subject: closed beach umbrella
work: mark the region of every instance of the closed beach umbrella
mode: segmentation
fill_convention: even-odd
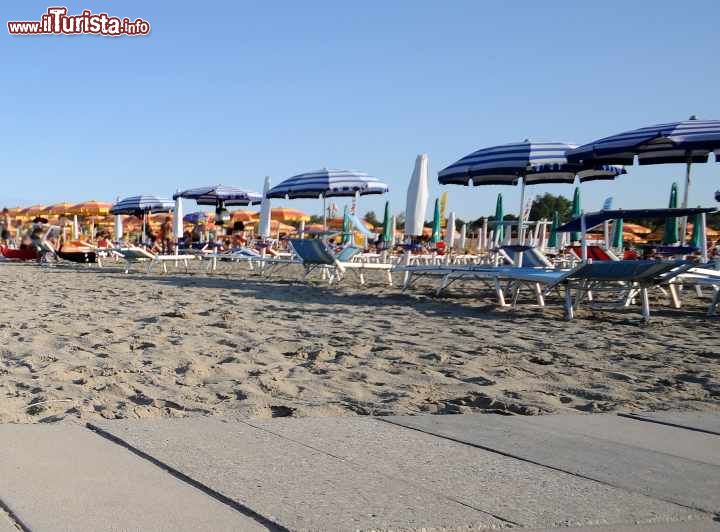
[[[183,211],[182,198],[178,196],[175,200],[175,204],[173,214],[173,229],[176,243],[182,237],[184,233],[183,218]],[[175,250],[176,254],[179,253],[179,246],[175,246]]]
[[[571,212],[571,219],[579,218],[582,213],[581,203],[580,188],[576,187],[574,191]],[[571,241],[579,241],[581,238],[581,234],[578,232],[571,232]]]
[[[673,217],[665,218],[665,224],[663,240],[663,244],[667,244],[669,245],[676,244],[679,240],[677,218]],[[668,205],[669,208],[678,208],[678,196],[677,183],[672,183],[670,197]]]
[[[446,232],[446,237],[445,241],[447,245],[447,249],[450,250],[453,248],[455,241],[455,213],[451,212],[449,216],[447,221]]]
[[[623,244],[624,234],[624,224],[623,219],[618,219],[614,221],[612,242],[611,244],[613,248],[622,248]]]
[[[285,180],[270,189],[266,197],[271,198],[285,198],[289,199],[310,198],[323,198],[323,225],[327,227],[326,197],[352,197],[362,195],[383,194],[389,191],[388,186],[377,178],[362,172],[351,170],[330,169],[324,168],[320,170],[296,175]]]
[[[484,185],[515,185],[521,183],[519,226],[518,238],[522,241],[523,229],[525,185],[556,183],[573,183],[577,177],[582,182],[597,180],[611,180],[626,172],[621,166],[603,165],[587,165],[567,162],[566,153],[577,146],[563,142],[535,142],[527,139],[520,142],[480,149],[466,156],[439,172],[438,177],[439,184]]]
[[[441,241],[441,219],[439,198],[435,200],[433,223],[432,224],[431,242],[436,243]]]
[[[343,243],[348,243],[351,239],[351,225],[349,213],[347,204],[344,209],[343,219],[342,224],[342,232],[343,234],[342,239]]]
[[[704,237],[703,233],[703,220],[701,214],[697,214],[693,216],[692,225],[693,223],[692,231],[692,235],[690,245],[695,248],[700,249],[703,247],[703,241]]]
[[[502,242],[504,238],[504,230],[505,228],[503,223],[504,219],[503,202],[502,194],[498,194],[496,202],[496,209],[494,218],[495,224],[495,239],[498,244]]]
[[[552,224],[551,223],[550,234],[548,240],[548,247],[553,248],[558,248],[558,236],[557,229],[560,224],[560,219],[559,212],[555,211],[553,215]]]
[[[389,243],[394,241],[394,225],[392,225],[392,219],[389,202],[386,202],[385,205],[383,223],[383,232],[381,238],[383,242]]]
[[[689,198],[691,167],[693,163],[703,163],[708,161],[710,151],[716,153],[716,160],[720,160],[720,120],[699,120],[692,115],[688,120],[655,125],[625,132],[596,140],[568,152],[567,156],[569,161],[584,164],[617,164],[628,165],[633,164],[636,156],[640,165],[679,163],[686,163],[686,177],[682,208],[687,207]]]
[[[271,199],[267,195],[270,189],[270,177],[266,176],[264,183],[263,194],[259,224],[259,235],[263,238],[269,238],[271,229],[270,227],[271,215]]]
[[[425,154],[421,154],[416,157],[415,167],[408,187],[407,194],[405,218],[405,232],[406,236],[421,236],[426,215],[428,196],[428,156]]]
[[[462,223],[460,231],[459,244],[460,251],[463,252],[466,246],[467,232],[467,227],[466,223]]]

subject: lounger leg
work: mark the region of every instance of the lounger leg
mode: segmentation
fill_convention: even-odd
[[[586,295],[588,302],[592,302],[593,300],[593,295],[591,290],[588,290],[586,293]]]
[[[535,283],[534,285],[534,289],[535,291],[538,304],[541,307],[545,307],[543,293],[542,291],[539,283]]]
[[[574,317],[574,310],[572,296],[572,290],[569,285],[565,287],[565,320],[572,320]]]
[[[720,287],[715,286],[717,287],[713,287],[714,291],[714,296],[710,305],[708,309],[707,316],[711,316],[715,315],[717,308],[720,303]]]
[[[671,283],[669,286],[669,291],[671,300],[673,307],[677,309],[681,308],[681,302],[678,294],[677,287],[676,285]]]
[[[505,301],[504,294],[499,278],[495,278],[494,282],[496,294],[497,294],[498,302],[499,306],[504,307],[508,306]]]
[[[392,272],[389,270],[388,269],[386,273],[387,277],[388,285],[391,286],[393,285]]]
[[[359,273],[360,286],[361,285],[362,287],[365,283],[364,272],[363,274],[362,269]]]
[[[519,296],[520,291],[521,287],[518,283],[513,290],[512,308],[515,309],[517,305],[517,303]]]
[[[703,293],[702,288],[700,285],[695,285],[695,287],[696,295],[700,298],[704,297],[703,296]]]
[[[436,292],[436,296],[440,296],[443,290],[448,286],[449,282],[449,275],[446,275],[442,278],[440,286],[437,288]]]
[[[642,309],[643,321],[647,323],[650,319],[650,310],[648,290],[647,287],[643,287],[641,290]]]

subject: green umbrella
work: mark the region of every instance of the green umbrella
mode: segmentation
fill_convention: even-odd
[[[431,242],[436,243],[441,241],[441,223],[440,208],[439,199],[436,199],[435,204],[433,222],[432,227],[432,231]]]
[[[554,213],[550,230],[550,235],[548,241],[548,247],[552,248],[556,248],[558,245],[558,240],[557,229],[560,224],[560,217],[558,211],[555,211]]]
[[[392,227],[392,218],[390,210],[389,202],[386,202],[385,207],[383,225],[383,232],[380,239],[384,242],[392,242],[394,238],[394,227]]]
[[[618,219],[614,221],[613,236],[611,244],[613,248],[622,248],[623,244],[623,219]]]
[[[579,187],[576,187],[574,191],[571,213],[571,218],[575,219],[580,217],[582,213],[580,191]],[[581,240],[582,237],[580,232],[571,232],[571,241],[575,242]]]
[[[665,223],[663,240],[663,244],[676,244],[679,240],[677,218],[674,217],[670,218],[666,218]],[[671,208],[678,208],[678,190],[677,183],[672,183],[671,192],[668,207]]]
[[[693,228],[692,237],[690,243],[691,246],[698,249],[702,248],[703,241],[702,240],[704,231],[702,231],[703,222],[701,214],[697,214],[693,216],[692,224],[693,222]]]
[[[351,238],[351,224],[347,204],[344,209],[343,222],[342,227],[343,235],[342,240],[343,244],[350,242]]]
[[[495,226],[496,240],[499,244],[504,238],[504,226],[502,223],[504,219],[503,206],[502,194],[498,194],[496,204],[495,219],[496,224]]]

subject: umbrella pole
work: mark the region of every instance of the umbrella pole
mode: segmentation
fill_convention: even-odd
[[[588,258],[587,255],[587,242],[586,229],[587,231],[585,214],[583,212],[581,215],[581,259],[583,263],[587,263]]]
[[[701,219],[701,255],[701,262],[705,264],[708,263],[708,251],[707,244],[706,227],[707,229],[706,220],[706,213],[702,213],[700,217]]]
[[[323,232],[327,232],[327,219],[326,202],[326,198],[324,194],[322,195],[323,201]]]
[[[692,161],[690,157],[689,157],[686,164],[686,169],[685,184],[683,200],[682,204],[682,208],[688,208],[689,192],[691,177],[691,167]],[[685,245],[686,240],[687,216],[681,218],[681,245]]]
[[[524,227],[523,223],[524,213],[525,184],[525,179],[526,178],[522,177],[521,193],[520,198],[520,210],[519,214],[518,237],[518,245],[523,245],[524,241]]]

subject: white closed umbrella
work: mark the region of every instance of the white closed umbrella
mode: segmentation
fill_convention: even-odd
[[[261,207],[259,226],[259,235],[263,238],[270,238],[271,212],[271,199],[267,197],[268,192],[270,189],[270,177],[266,175],[263,190],[263,195]]]
[[[407,195],[405,223],[405,234],[408,236],[422,236],[426,213],[428,197],[428,158],[427,154],[421,154],[416,157],[415,167],[410,182],[408,186]]]
[[[397,222],[397,218],[394,214],[391,219],[391,223],[392,231],[391,230],[392,236],[392,245],[394,245],[396,241],[395,237],[396,235]]]
[[[299,224],[299,229],[298,229],[301,240],[302,239],[304,238],[305,228],[305,221],[303,220],[301,220]]]
[[[446,229],[446,236],[445,240],[448,250],[452,250],[455,240],[455,213],[451,212],[448,218]]]
[[[75,240],[79,238],[79,227],[78,216],[74,214],[73,218],[72,231],[72,239]]]
[[[115,242],[121,241],[123,237],[123,233],[122,216],[119,214],[115,214],[115,221],[114,236]],[[116,202],[121,199],[117,196]]]
[[[461,227],[459,241],[459,247],[461,252],[463,252],[466,246],[467,231],[467,227],[466,223],[463,223]]]
[[[182,238],[184,232],[183,221],[183,214],[182,197],[178,196],[175,199],[175,205],[173,213],[173,229],[175,236],[175,241],[179,242],[180,238]],[[179,252],[179,245],[175,245],[175,251],[177,255]]]

